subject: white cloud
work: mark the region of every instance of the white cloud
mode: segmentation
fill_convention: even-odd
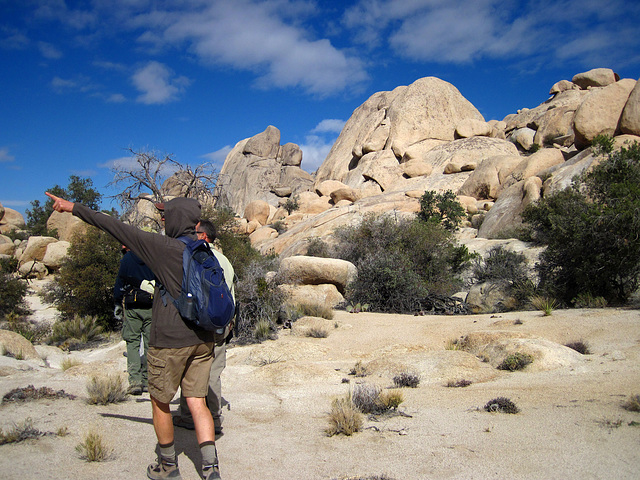
[[[105,100],[109,103],[121,103],[126,102],[126,98],[123,94],[117,93],[109,95]]]
[[[201,158],[205,158],[210,162],[215,165],[219,165],[221,169],[227,156],[233,147],[231,145],[227,145],[216,151],[206,154],[202,155]]]
[[[315,127],[311,131],[311,133],[340,133],[342,130],[346,122],[344,120],[336,119],[324,119]]]
[[[162,104],[177,100],[179,96],[191,82],[185,76],[175,76],[173,72],[165,65],[155,61],[151,61],[146,65],[135,72],[132,77],[132,81],[135,87],[142,93],[137,99],[138,102],[146,104]]]
[[[42,56],[48,59],[54,60],[62,58],[63,54],[58,48],[51,44],[47,42],[40,41],[37,45],[40,52]]]
[[[0,147],[0,163],[5,163],[12,162],[16,159],[15,158],[14,156],[9,154],[9,151],[7,147]]]
[[[206,63],[227,65],[256,73],[258,86],[265,88],[277,87],[282,88],[295,87],[320,96],[331,94],[355,87],[368,78],[360,60],[336,48],[325,38],[316,39],[310,36],[310,29],[305,27],[298,18],[297,23],[283,15],[294,2],[281,1],[269,2],[216,0],[206,8],[195,11],[166,12],[162,16],[157,11],[152,15],[138,18],[138,22],[155,22],[154,28],[159,29],[162,36],[155,30],[148,30],[141,38],[149,42],[162,41],[172,45],[177,45],[187,42],[202,61]]]
[[[362,0],[347,9],[343,17],[343,24],[352,31],[355,40],[365,46],[377,47],[385,41],[398,54],[411,60],[444,63],[461,63],[475,61],[485,58],[512,58],[531,55],[545,57],[546,61],[585,60],[585,56],[605,58],[612,55],[623,59],[640,46],[637,34],[637,23],[640,7],[618,0],[612,0],[605,5],[597,0],[541,0],[537,2],[504,2],[496,0]]]
[[[328,140],[324,139],[316,135],[307,135],[305,138],[305,143],[299,145],[303,153],[301,168],[310,173],[315,172],[325,159],[332,147],[336,139]]]

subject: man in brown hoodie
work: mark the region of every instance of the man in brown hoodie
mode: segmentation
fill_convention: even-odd
[[[174,444],[174,429],[169,404],[180,386],[193,416],[197,438],[202,454],[203,478],[208,480],[221,478],[219,474],[213,419],[205,401],[208,389],[209,371],[213,360],[214,338],[213,332],[207,331],[185,322],[171,301],[164,303],[157,284],[153,303],[151,331],[147,356],[149,391],[152,407],[153,423],[160,451],[158,462],[148,466],[147,474],[150,479],[181,479]],[[59,212],[68,212],[88,223],[108,233],[132,250],[152,271],[161,285],[175,298],[179,297],[182,281],[182,256],[185,245],[178,237],[186,236],[196,240],[195,227],[200,217],[200,205],[195,199],[176,198],[164,204],[165,235],[144,231],[80,204],[71,202],[47,193],[54,202],[53,209]]]

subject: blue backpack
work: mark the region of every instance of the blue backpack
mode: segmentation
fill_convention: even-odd
[[[224,271],[205,240],[192,240],[187,237],[178,237],[186,246],[183,252],[183,275],[181,292],[178,298],[174,299],[164,287],[162,291],[163,301],[166,305],[165,295],[171,299],[184,319],[203,329],[213,331],[221,335],[234,316],[236,307],[224,275]]]

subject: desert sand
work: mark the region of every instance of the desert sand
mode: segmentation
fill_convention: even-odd
[[[625,410],[620,405],[632,395],[640,394],[640,309],[594,309],[556,310],[550,317],[534,311],[462,316],[416,316],[336,311],[334,319],[302,318],[289,330],[281,330],[277,340],[229,348],[223,379],[224,431],[217,440],[223,480],[295,479],[310,480],[355,478],[384,475],[395,480],[446,479],[640,479],[640,414]],[[146,466],[155,459],[155,442],[148,394],[105,406],[87,405],[86,383],[91,373],[125,373],[124,343],[117,339],[99,348],[65,354],[51,347],[37,347],[47,363],[1,357],[0,395],[16,387],[45,386],[78,396],[74,399],[37,400],[24,403],[6,403],[1,406],[0,425],[5,431],[28,417],[42,433],[67,428],[67,436],[48,435],[0,447],[0,478],[11,480],[38,479],[146,479]],[[363,430],[351,436],[326,436],[332,399],[346,395],[357,382],[375,383],[383,388],[392,387],[394,374],[407,370],[421,376],[418,388],[403,388],[404,401],[399,408],[400,415],[365,418]],[[176,428],[176,446],[183,480],[198,479],[200,459],[194,432]],[[492,363],[503,351],[499,345],[529,345],[536,353],[534,362],[521,371],[511,372],[496,369]],[[89,429],[96,429],[114,450],[109,461],[88,463],[80,458],[75,448]],[[485,337],[503,339],[485,349],[485,362],[470,353],[445,349],[453,339],[480,331]],[[488,413],[482,407],[496,397],[508,397],[520,410],[518,414]],[[561,345],[578,339],[589,344],[591,354],[585,356]],[[326,328],[327,338],[311,338],[304,333],[311,326]],[[365,378],[349,374],[358,360],[371,371]],[[64,371],[59,366],[66,357],[77,358],[82,364]],[[448,382],[464,379],[473,382],[465,388],[446,387]],[[47,307],[40,305],[35,315],[46,315]]]

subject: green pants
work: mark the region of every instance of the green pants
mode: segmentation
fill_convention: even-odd
[[[130,386],[138,385],[143,386],[147,386],[147,367],[146,354],[148,347],[151,323],[152,312],[151,308],[145,309],[125,308],[122,335],[123,339],[126,343],[127,357],[127,368]],[[142,341],[142,350],[141,347],[141,339]]]

